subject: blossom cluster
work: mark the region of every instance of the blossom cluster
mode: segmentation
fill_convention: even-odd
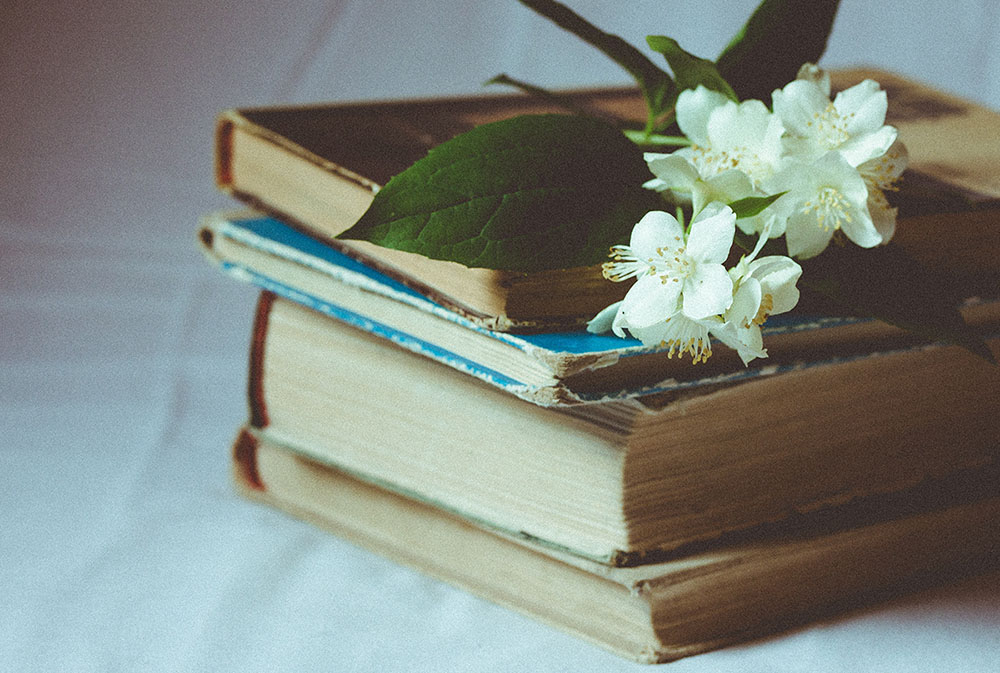
[[[687,227],[667,212],[650,212],[635,225],[629,245],[615,246],[603,274],[612,281],[637,279],[623,300],[603,310],[587,327],[594,332],[612,331],[620,337],[627,332],[645,344],[667,346],[669,354],[690,355],[695,363],[710,357],[712,338],[736,350],[745,363],[765,355],[760,328],[767,316],[791,310],[798,300],[797,282],[803,270],[793,258],[805,259],[820,254],[838,232],[860,247],[874,247],[891,239],[897,215],[884,196],[905,169],[907,155],[894,127],[885,125],[887,97],[876,82],[866,80],[831,97],[829,76],[816,67],[806,65],[795,80],[772,94],[772,110],[759,100],[737,102],[702,86],[682,92],[676,104],[676,122],[690,143],[670,154],[648,153],[644,156],[654,177],[645,186],[665,193],[673,202],[690,206],[691,220]],[[744,233],[758,235],[756,248],[727,269],[737,225]],[[740,219],[728,205],[748,197],[778,196],[761,212]],[[788,255],[758,256],[766,240],[784,236]]]
[[[711,337],[738,351],[745,364],[758,357],[766,357],[760,328],[769,315],[785,312],[794,307],[800,297],[796,284],[802,269],[793,259],[783,256],[756,257],[766,238],[760,237],[756,248],[728,270],[725,266],[732,247],[737,217],[729,206],[712,201],[698,212],[687,231],[673,215],[663,211],[651,211],[634,226],[629,245],[615,246],[612,260],[604,265],[605,276],[614,281],[637,279],[623,300],[604,309],[587,325],[590,331],[598,333],[610,330],[622,338],[626,330],[645,344],[669,347],[668,355],[690,355],[695,364],[711,356]]]

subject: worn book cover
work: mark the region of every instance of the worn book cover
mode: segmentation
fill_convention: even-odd
[[[500,387],[297,303],[263,292],[259,305],[249,365],[249,423],[311,457],[402,493],[417,494],[441,507],[556,544],[579,555],[629,565],[682,545],[843,502],[910,488],[929,478],[996,462],[1000,432],[1000,397],[984,392],[1000,389],[1000,370],[956,346],[927,346],[756,377],[723,386],[708,386],[593,403],[545,407],[518,398]]]
[[[666,348],[643,346],[638,340],[588,332],[584,329],[518,334],[490,330],[379,271],[281,221],[258,213],[218,213],[204,218],[199,238],[203,251],[228,274],[460,370],[535,403],[548,406],[611,400],[645,394],[707,389],[794,370],[920,346],[909,334],[878,321],[800,311],[772,317],[763,328],[770,356],[745,366],[732,350],[722,349],[706,362],[692,367],[688,361],[666,357]],[[969,296],[963,309],[967,321],[989,335],[1000,330],[1000,287],[996,296]]]
[[[350,227],[366,210],[379,186],[438,144],[479,124],[520,114],[554,111],[553,104],[522,96],[503,95],[438,100],[303,106],[230,110],[219,116],[216,132],[216,182],[223,191],[328,241]],[[1000,141],[995,130],[1000,124],[1000,114],[883,71],[858,70],[835,73],[835,85],[845,86],[873,76],[889,91],[888,123],[896,125],[910,152],[910,168],[895,199],[901,213],[895,240],[929,264],[947,266],[959,258],[971,269],[996,267],[994,256],[983,251],[1000,248],[997,207],[1000,191]],[[603,280],[598,267],[531,273],[516,273],[469,268],[356,241],[337,241],[333,245],[486,327],[504,330],[527,330],[580,324],[623,295],[624,287]],[[616,89],[568,94],[570,101],[599,115],[620,119],[641,117],[642,103],[636,90]],[[954,242],[932,234],[943,226],[962,228],[968,223],[989,238],[981,242],[960,234]]]
[[[612,567],[563,553],[511,532],[487,527],[466,517],[379,487],[290,451],[264,432],[241,430],[234,445],[234,476],[242,494],[325,528],[357,544],[502,605],[521,612],[633,660],[645,663],[665,662],[764,636],[993,567],[998,563],[1000,500],[995,472],[967,472],[931,482],[910,493],[888,495],[873,502],[851,504],[738,536],[637,567]]]

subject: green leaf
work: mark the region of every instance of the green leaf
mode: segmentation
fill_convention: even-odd
[[[804,63],[818,61],[825,50],[840,0],[763,0],[745,25],[724,50],[716,61],[720,74],[729,82],[741,99],[757,99],[769,101],[772,92],[793,80]]]
[[[739,219],[753,217],[759,214],[786,192],[779,193],[762,197],[746,197],[732,202],[728,204]],[[737,228],[734,237],[734,244],[745,252],[751,252],[756,246],[759,236],[748,234]],[[765,243],[761,252],[765,254],[784,254],[779,251],[775,240],[771,239]]]
[[[393,178],[382,188],[357,224],[339,237],[367,240],[380,245],[471,266],[520,271],[533,271],[595,264],[606,259],[609,246],[626,241],[633,226],[647,211],[663,206],[657,194],[641,187],[649,174],[641,152],[617,128],[596,119],[569,115],[527,115],[477,127],[431,150],[427,156]]]
[[[821,302],[818,308],[845,315],[878,319],[904,329],[925,340],[958,345],[995,364],[992,354],[983,340],[963,319],[958,309],[963,297],[960,283],[945,274],[927,269],[898,246],[890,244],[870,249],[831,246],[816,258],[802,261],[803,273],[799,283],[803,289],[817,293],[830,302],[826,307]]]
[[[737,216],[737,219],[753,217],[759,214],[785,193],[784,191],[773,195],[758,197],[748,197],[734,201],[728,204]]]
[[[722,93],[734,101],[738,101],[737,95],[732,88],[720,74],[714,63],[691,54],[680,47],[677,41],[669,37],[658,35],[649,35],[646,39],[651,49],[663,55],[666,59],[674,76],[678,90],[693,89],[701,85],[709,89]]]
[[[647,132],[651,132],[657,119],[671,109],[676,98],[676,87],[670,76],[657,66],[635,47],[618,36],[604,32],[578,15],[563,4],[550,0],[520,0],[520,2],[601,51],[628,72],[636,81],[644,98],[648,111]]]

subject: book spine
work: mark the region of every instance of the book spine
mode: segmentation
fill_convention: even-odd
[[[263,387],[263,373],[265,346],[268,330],[268,325],[275,297],[273,293],[266,291],[262,291],[259,296],[253,326],[249,357],[249,370],[247,386],[247,393],[250,421],[254,427],[263,428],[267,426],[269,422]]]
[[[266,488],[261,478],[257,460],[258,448],[258,439],[244,428],[239,431],[232,448],[234,477],[240,487],[254,491],[264,491]]]
[[[219,116],[216,121],[214,143],[215,141],[214,164],[215,182],[217,187],[224,192],[231,192],[233,183],[232,162],[232,140],[235,123],[228,111]]]

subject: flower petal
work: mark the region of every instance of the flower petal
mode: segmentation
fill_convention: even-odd
[[[658,178],[653,178],[643,183],[642,187],[649,190],[653,191],[657,191],[661,192],[669,189],[668,185]]]
[[[869,193],[868,210],[871,216],[874,227],[881,237],[883,243],[887,242],[891,239],[895,232],[898,209],[890,206],[883,193],[879,190],[872,188]]]
[[[738,104],[730,101],[712,111],[707,124],[707,131],[713,147],[729,148],[738,147],[755,147],[763,138],[767,132],[772,114],[760,100],[748,100]]]
[[[679,95],[675,108],[677,122],[681,130],[693,143],[705,146],[709,145],[708,124],[711,111],[731,101],[725,95],[708,89],[701,84],[695,89],[687,89]]]
[[[842,219],[841,228],[850,240],[861,247],[870,248],[883,243],[883,237],[876,228],[868,210],[867,199],[861,207],[852,208],[848,216]]]
[[[810,124],[814,118],[814,114],[823,112],[830,101],[818,85],[808,80],[794,80],[780,90],[776,90],[772,95],[774,111],[787,129],[795,135],[808,136],[812,134]]]
[[[769,355],[763,347],[763,340],[760,328],[754,324],[749,328],[741,328],[730,322],[726,322],[710,328],[711,335],[730,348],[735,349],[745,365],[757,358],[765,358]]]
[[[763,295],[761,284],[757,279],[750,277],[743,279],[738,290],[734,294],[732,304],[726,314],[727,319],[744,328],[749,326],[758,313]]]
[[[883,155],[865,162],[857,167],[859,172],[868,183],[880,189],[890,188],[900,177],[908,165],[908,152],[904,144],[898,138]]]
[[[802,273],[802,267],[793,260],[786,256],[774,255],[760,258],[751,263],[749,273],[759,281],[762,293],[771,296],[772,300],[771,315],[783,313],[792,309],[798,302],[800,294],[796,284]]]
[[[628,326],[628,330],[632,337],[640,340],[644,346],[659,346],[665,342],[664,336],[667,328],[666,320],[641,328]]]
[[[677,239],[683,241],[683,229],[675,217],[663,211],[650,211],[634,226],[630,240],[630,247],[637,258],[647,260],[657,255],[657,249]]]
[[[891,126],[884,126],[874,132],[853,137],[837,148],[842,157],[852,166],[858,166],[873,159],[876,159],[886,154],[897,138],[898,132],[896,128]]]
[[[626,338],[627,336],[624,330],[628,328],[628,325],[619,302],[618,310],[613,319],[611,328],[613,333],[620,338]]]
[[[713,202],[704,207],[701,212],[697,214],[692,222],[686,249],[687,255],[693,260],[700,263],[711,262],[719,265],[728,258],[732,247],[735,230],[736,214],[727,206],[717,202]]]
[[[664,281],[661,276],[648,275],[639,278],[629,290],[624,299],[621,308],[622,315],[629,327],[647,327],[666,318],[677,311],[682,289],[682,283],[671,280]]]
[[[802,259],[813,257],[822,252],[827,246],[833,234],[833,229],[821,227],[814,214],[800,211],[792,214],[787,223],[785,235],[789,256]]]
[[[831,85],[829,73],[814,63],[805,63],[800,68],[797,74],[796,79],[811,81],[819,87],[826,97],[830,97]]]
[[[726,270],[721,264],[704,263],[697,265],[693,273],[683,282],[683,314],[689,318],[697,320],[720,314],[731,306],[733,299],[733,282]]]
[[[618,313],[622,303],[623,302],[619,301],[612,304],[602,310],[593,318],[588,322],[586,328],[588,333],[598,334],[602,334],[611,330],[614,319]]]
[[[687,192],[691,191],[693,185],[700,177],[697,170],[688,160],[681,156],[673,154],[663,154],[645,153],[645,158],[650,171],[670,189]]]
[[[887,108],[887,97],[886,92],[881,90],[878,83],[872,80],[864,80],[858,84],[838,93],[834,99],[833,104],[839,115],[848,119],[846,131],[852,136],[874,132],[884,124]]]
[[[734,169],[721,172],[717,175],[704,180],[713,194],[720,198],[714,200],[728,203],[752,195],[753,187],[751,180],[744,172]]]
[[[711,355],[711,344],[709,336],[709,328],[700,322],[688,319],[681,313],[677,313],[650,327],[632,330],[633,335],[647,345],[669,346],[668,357],[672,357],[675,353],[680,357],[689,354],[692,358],[692,365],[705,360]]]
[[[696,181],[693,186],[691,196],[693,212],[700,213],[710,202],[730,203],[753,194],[753,186],[748,176],[740,170],[730,169],[709,178]]]

